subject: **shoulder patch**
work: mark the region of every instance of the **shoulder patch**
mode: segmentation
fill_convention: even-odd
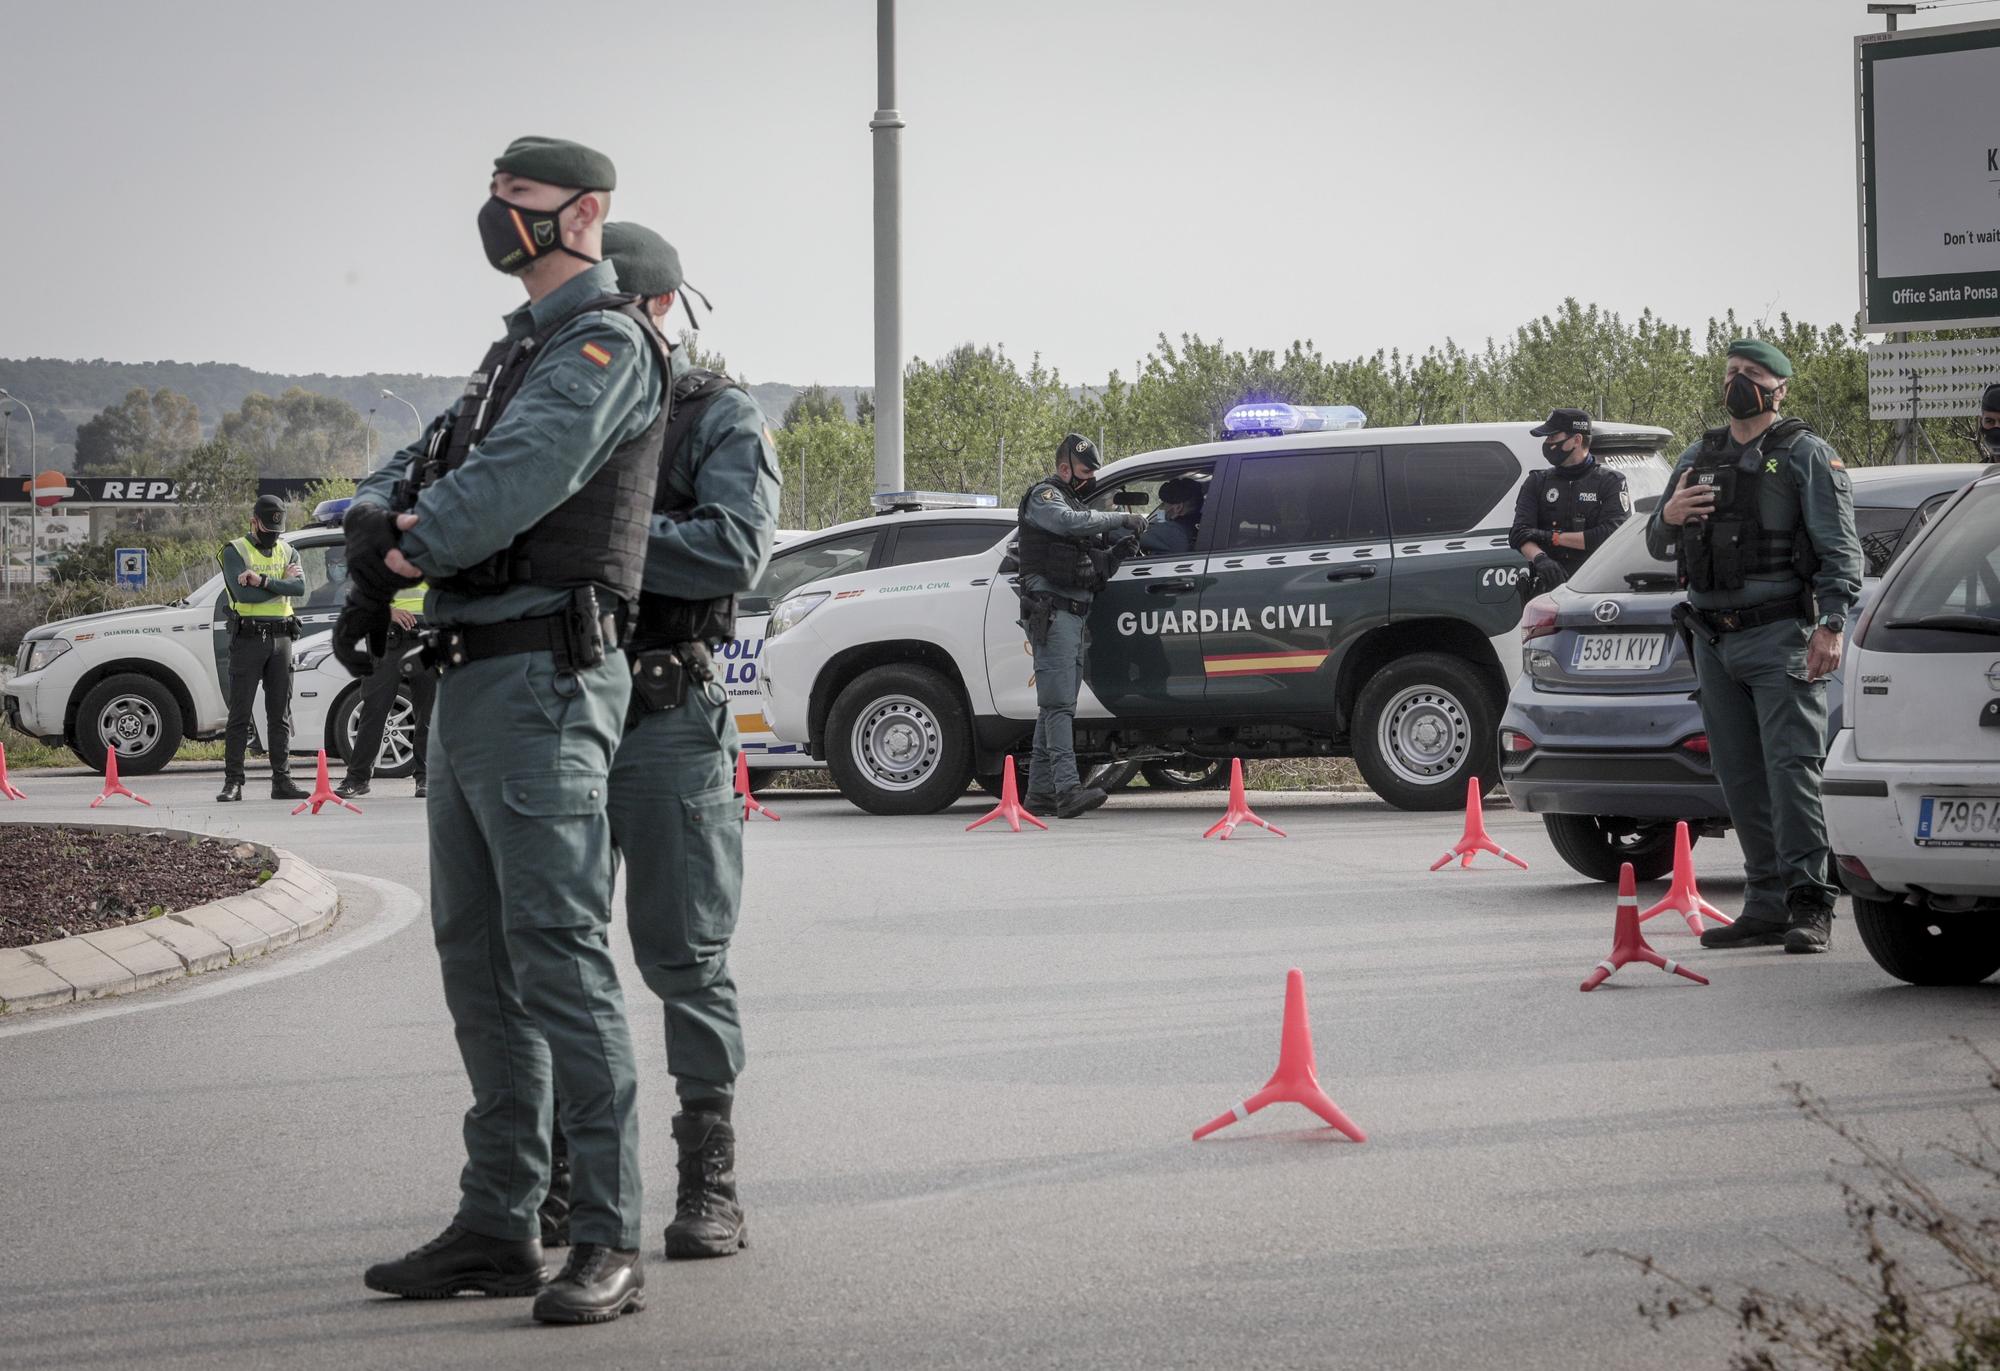
[[[586,342],[580,349],[581,355],[599,367],[606,367],[610,364],[613,355],[608,349],[596,342]]]
[[[1829,459],[1829,464],[1832,469],[1838,471],[1845,471],[1845,466],[1844,461],[1836,455]]]
[[[1058,492],[1051,487],[1043,486],[1040,491],[1040,499],[1046,502],[1060,502],[1060,496]]]
[[[1629,515],[1632,509],[1632,502],[1630,492],[1621,485],[1619,493],[1619,498],[1622,510]]]

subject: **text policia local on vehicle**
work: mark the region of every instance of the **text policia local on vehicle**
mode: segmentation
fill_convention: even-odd
[[[1116,630],[1122,636],[1186,633],[1249,632],[1252,628],[1252,610],[1246,606],[1229,609],[1127,612],[1117,615]],[[1334,626],[1327,606],[1323,604],[1268,605],[1256,610],[1256,625],[1266,631]]]

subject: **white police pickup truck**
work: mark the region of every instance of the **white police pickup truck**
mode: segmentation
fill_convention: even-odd
[[[1130,558],[1094,600],[1085,686],[1077,706],[1076,743],[1083,760],[1352,755],[1375,792],[1402,809],[1446,809],[1462,803],[1468,776],[1497,783],[1496,725],[1520,661],[1523,560],[1506,543],[1514,496],[1525,473],[1543,462],[1531,422],[1376,429],[1334,427],[1360,416],[1284,405],[1241,406],[1224,420],[1230,440],[1129,457],[1102,469],[1087,501],[1095,508],[1153,509],[1166,480],[1188,477],[1205,491],[1190,552]],[[875,814],[936,812],[1026,748],[1038,709],[1007,545],[909,567],[869,565],[787,588],[765,626],[757,685],[774,734],[825,760],[844,796]],[[1603,422],[1592,435],[1598,459],[1625,472],[1634,498],[1664,490],[1668,430]]]

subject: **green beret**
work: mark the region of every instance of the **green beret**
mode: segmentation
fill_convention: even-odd
[[[605,257],[613,263],[619,289],[629,294],[654,297],[676,292],[682,287],[683,277],[679,256],[675,248],[657,233],[646,227],[632,222],[607,222],[603,229],[603,249]]]
[[[568,140],[530,136],[515,139],[494,162],[495,170],[569,189],[611,191],[617,186],[615,169],[610,159],[602,153]]]
[[[1739,356],[1759,365],[1779,379],[1790,378],[1793,374],[1793,366],[1789,358],[1773,344],[1757,339],[1738,339],[1729,343],[1726,356]]]

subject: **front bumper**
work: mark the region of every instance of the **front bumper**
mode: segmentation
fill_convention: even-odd
[[[1853,729],[1841,729],[1830,747],[1823,775],[1824,810],[1831,848],[1838,856],[1858,860],[1867,870],[1863,883],[1891,896],[1916,891],[1941,895],[1991,898],[2000,897],[2000,849],[1921,847],[1914,840],[1923,795],[2000,794],[2000,776],[1992,762],[1868,762],[1857,759]],[[1858,874],[1843,870],[1843,878],[1852,881]]]
[[[1651,695],[1593,695],[1536,691],[1526,677],[1512,691],[1500,728],[1520,734],[1535,745],[1529,753],[1500,752],[1502,782],[1515,808],[1527,812],[1669,820],[1673,819],[1728,821],[1728,811],[1719,783],[1705,760],[1681,750],[1680,742],[1704,731],[1698,706],[1682,693]]]
[[[45,719],[40,704],[40,672],[33,676],[17,676],[8,681],[4,694],[4,707],[8,725],[16,732],[41,739],[59,738],[62,732],[62,719]]]

